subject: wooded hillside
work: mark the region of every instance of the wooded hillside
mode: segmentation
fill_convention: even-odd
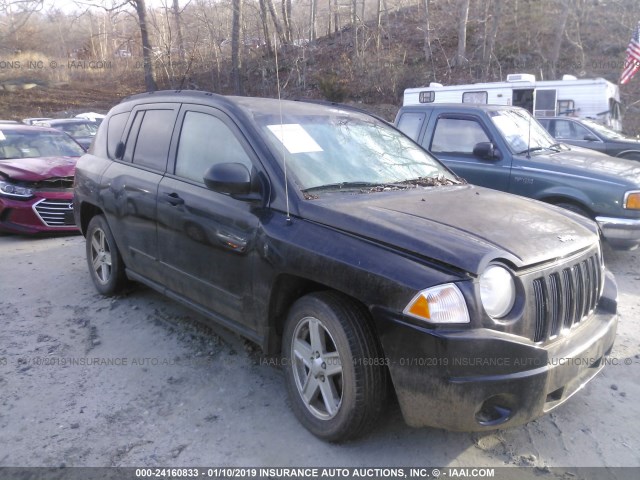
[[[98,109],[106,109],[124,95],[152,88],[198,88],[226,94],[276,96],[276,52],[283,98],[307,97],[363,103],[389,118],[395,114],[405,88],[425,85],[432,81],[449,84],[504,80],[509,73],[530,73],[548,81],[569,73],[580,78],[601,77],[617,82],[625,60],[625,50],[640,16],[638,0],[203,0],[113,0],[78,2],[76,8],[59,9],[59,3],[36,0],[0,0],[0,97],[0,118],[18,118],[56,113],[86,106],[86,102]],[[640,134],[640,74],[621,89],[623,103],[628,107],[625,122],[627,131]]]

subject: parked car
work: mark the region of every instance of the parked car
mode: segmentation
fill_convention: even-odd
[[[85,150],[88,149],[98,129],[98,124],[89,120],[73,118],[68,118],[64,119],[54,119],[38,121],[34,122],[34,125],[49,127],[64,131],[77,141]]]
[[[22,120],[23,123],[27,125],[32,125],[36,122],[49,120],[52,118],[48,117],[36,117],[32,118],[26,118]]]
[[[604,237],[612,247],[620,249],[634,249],[640,245],[640,164],[634,161],[617,158],[590,150],[558,143],[526,110],[517,107],[461,104],[425,104],[400,108],[396,118],[397,127],[428,150],[457,174],[474,184],[533,198],[571,210],[596,221]]]
[[[111,109],[88,153],[79,160],[76,172],[74,213],[85,238],[89,272],[99,293],[115,295],[129,278],[142,282],[259,344],[266,354],[281,354],[291,407],[302,424],[321,439],[337,441],[353,438],[373,426],[384,407],[390,378],[406,421],[412,426],[432,426],[456,430],[486,430],[522,424],[562,404],[601,369],[613,345],[617,323],[615,281],[604,267],[597,226],[586,218],[538,202],[465,183],[424,150],[387,123],[353,109],[300,102],[221,96],[204,92],[185,91],[135,95]]]
[[[81,113],[76,115],[75,118],[79,118],[91,121],[92,122],[94,122],[98,127],[105,117],[105,115],[94,112],[84,112],[86,113]]]
[[[537,119],[554,138],[563,143],[596,150],[612,156],[634,160],[640,160],[640,139],[628,137],[597,122],[589,119],[580,119],[568,117],[546,117]]]
[[[77,231],[73,216],[73,179],[76,160],[84,151],[76,142],[67,135],[55,129],[28,126],[20,124],[0,125],[0,231],[28,234]]]

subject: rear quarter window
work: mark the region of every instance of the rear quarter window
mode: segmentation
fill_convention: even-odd
[[[115,158],[115,153],[118,143],[121,141],[123,132],[129,117],[130,112],[126,112],[114,115],[110,119],[107,128],[107,154],[108,158],[113,159]]]
[[[409,113],[403,113],[398,121],[397,128],[415,141],[417,141],[419,133],[424,121],[426,115],[423,113],[415,113],[411,112]]]

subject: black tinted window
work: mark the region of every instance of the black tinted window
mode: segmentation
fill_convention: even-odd
[[[169,146],[174,125],[175,112],[171,110],[150,110],[146,111],[139,130],[133,158],[133,163],[164,171],[166,167]]]
[[[216,117],[208,114],[197,112],[186,112],[181,132],[176,161],[176,174],[202,183],[205,172],[213,165],[217,163],[240,163],[246,166],[250,171],[252,166],[251,161],[233,132],[223,121]]]
[[[126,112],[112,116],[109,121],[107,133],[107,156],[112,159],[115,158],[115,153],[117,145],[122,138],[122,134],[130,112]]]

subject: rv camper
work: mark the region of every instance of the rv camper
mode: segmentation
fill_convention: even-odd
[[[544,81],[536,81],[535,76],[528,74],[509,74],[506,82],[482,83],[452,86],[445,86],[433,82],[427,87],[405,89],[403,105],[416,105],[426,103],[472,103],[520,106],[528,110],[536,116],[559,116],[564,115],[593,119],[620,132],[622,128],[622,111],[618,86],[602,78],[588,79],[578,79],[571,75],[564,75],[562,80]]]

